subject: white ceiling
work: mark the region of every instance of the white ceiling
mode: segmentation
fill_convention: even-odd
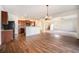
[[[24,16],[28,18],[35,18],[33,17],[38,18],[42,18],[46,16],[46,6],[44,5],[2,5],[3,9],[5,9],[9,12],[18,16]],[[52,16],[55,14],[67,11],[76,9],[76,6],[72,5],[49,5],[49,9],[48,7],[49,11],[49,15]]]

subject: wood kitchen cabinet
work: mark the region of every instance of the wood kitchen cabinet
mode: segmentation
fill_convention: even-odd
[[[25,27],[26,26],[35,26],[35,21],[25,20],[19,20],[18,22],[19,26]]]
[[[4,25],[8,24],[8,12],[4,11],[1,11],[1,20],[2,24],[6,24]]]
[[[2,44],[5,43],[7,43],[11,41],[12,39],[13,41],[13,30],[2,30],[1,33],[1,40]]]

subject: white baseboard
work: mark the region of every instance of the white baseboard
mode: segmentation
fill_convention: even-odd
[[[52,31],[51,33],[63,35],[68,36],[74,37],[78,39],[79,39],[78,34],[76,32],[72,32],[60,31]]]

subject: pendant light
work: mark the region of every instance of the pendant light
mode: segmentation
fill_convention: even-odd
[[[50,20],[49,14],[48,13],[48,9],[49,5],[46,5],[47,10],[45,20]]]

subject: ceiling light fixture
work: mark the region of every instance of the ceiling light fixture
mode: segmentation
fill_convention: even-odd
[[[50,20],[49,14],[48,13],[48,9],[49,5],[46,5],[47,10],[47,14],[46,15],[45,20]]]

